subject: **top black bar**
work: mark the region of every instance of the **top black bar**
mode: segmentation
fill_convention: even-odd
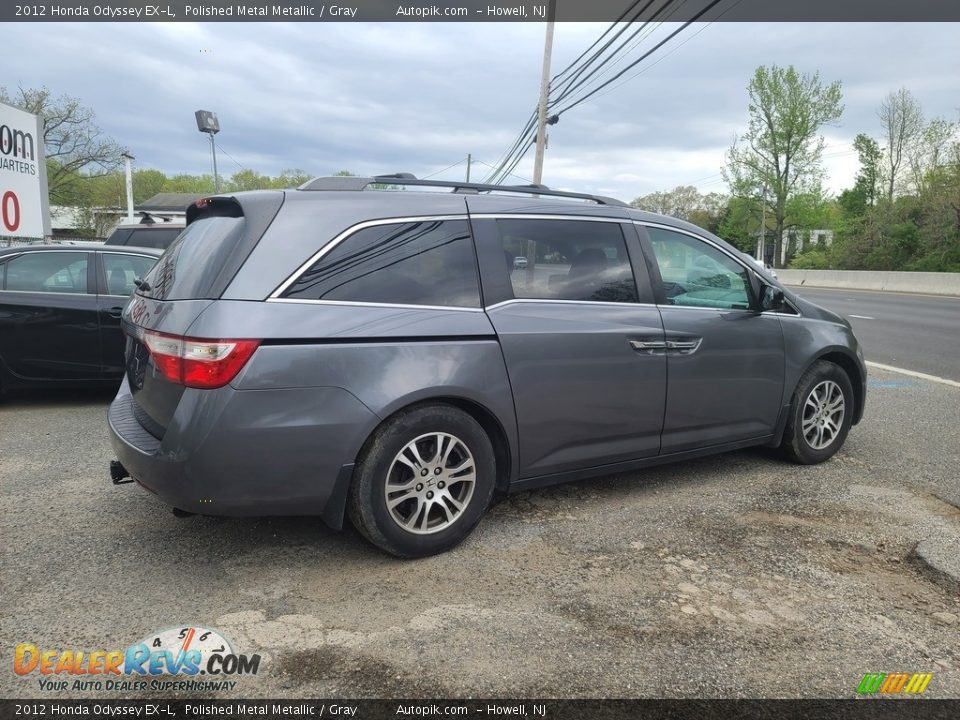
[[[304,0],[253,0],[234,2],[230,0],[145,1],[112,2],[101,0],[62,0],[55,2],[4,2],[0,8],[0,22],[52,22],[75,21],[147,22],[164,21],[278,22],[289,21],[327,22],[387,22],[391,21],[442,22],[542,22],[548,19],[549,0],[537,2],[498,0],[356,0],[342,4]],[[636,3],[630,0],[557,0],[555,21],[610,22],[620,19],[628,9],[633,20],[663,19],[662,13],[672,22],[683,22],[695,19],[702,22],[801,22],[887,22],[960,21],[960,0],[721,0],[700,16],[714,0],[655,0]],[[633,12],[645,8],[635,19]]]
[[[514,193],[579,199],[591,201],[604,205],[629,206],[616,198],[589,194],[552,190],[544,185],[499,185],[479,183],[419,179],[407,172],[370,177],[344,176],[318,177],[305,183],[297,189],[307,191],[354,191],[363,190],[372,185],[409,186],[448,188],[455,193],[470,192],[474,193],[487,192]]]

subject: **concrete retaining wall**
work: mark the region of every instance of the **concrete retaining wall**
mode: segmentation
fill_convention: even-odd
[[[960,273],[872,271],[814,270],[797,270],[783,269],[776,271],[781,282],[788,286],[854,289],[960,296]]]

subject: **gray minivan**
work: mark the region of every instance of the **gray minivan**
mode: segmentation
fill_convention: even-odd
[[[698,226],[637,210],[610,198],[552,191],[543,186],[506,187],[428,181],[398,176],[318,178],[295,190],[250,192],[206,198],[189,207],[186,228],[144,278],[122,314],[127,339],[125,380],[109,411],[115,483],[130,477],[180,511],[216,515],[315,515],[339,529],[346,514],[371,542],[400,557],[426,556],[452,548],[474,528],[496,492],[510,492],[752,446],[775,447],[796,462],[814,464],[833,456],[864,412],[866,371],[860,347],[847,320],[800,298],[730,245]]]

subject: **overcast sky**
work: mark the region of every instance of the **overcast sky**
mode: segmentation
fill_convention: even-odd
[[[346,169],[358,174],[405,171],[424,177],[472,155],[481,163],[496,164],[536,105],[545,26],[534,23],[258,24],[254,23],[76,24],[19,24],[4,35],[4,84],[42,87],[77,97],[95,110],[101,128],[135,155],[137,168],[157,168],[168,174],[210,172],[208,138],[196,131],[194,110],[216,110],[221,124],[219,166],[225,175],[244,167],[270,174],[297,167],[319,176]],[[960,24],[741,24],[693,25],[625,77],[641,74],[569,111],[551,131],[543,182],[555,187],[614,195],[627,200],[654,191],[691,183],[705,192],[726,190],[719,174],[727,147],[747,122],[747,81],[758,64],[792,64],[804,72],[819,71],[824,81],[842,80],[845,111],[839,124],[825,128],[827,187],[835,193],[850,184],[858,164],[850,142],[859,131],[880,137],[876,109],[886,93],[904,85],[918,97],[926,114],[957,119],[960,111]],[[565,67],[606,28],[606,24],[556,24],[553,72]],[[602,79],[610,77],[658,39],[650,37]],[[532,176],[533,151],[516,169],[518,183]],[[465,163],[434,177],[462,179]],[[472,179],[482,179],[490,167],[475,165]]]

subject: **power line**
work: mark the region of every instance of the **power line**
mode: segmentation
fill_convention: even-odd
[[[646,4],[634,13],[620,29],[585,61],[567,78],[562,82],[557,81],[553,89],[563,96],[568,92],[571,85],[575,84],[578,78],[605,53],[616,40],[632,26],[635,20],[657,0],[646,0]],[[611,53],[611,58],[630,41],[636,33],[632,35]],[[630,13],[639,5],[642,0],[636,0],[621,18]],[[617,23],[614,23],[604,34],[610,31]],[[667,0],[665,7],[675,0]],[[649,21],[642,25],[640,29],[647,25]],[[659,9],[654,16],[663,9]]]
[[[442,169],[430,174],[425,176],[420,179],[428,179],[455,167],[465,162],[467,158],[462,158],[456,162]]]
[[[644,22],[604,59],[595,67],[587,73],[585,77],[581,77],[588,67],[602,55],[618,37],[629,29],[633,22],[651,6],[655,0],[649,0],[615,36],[596,52],[580,70],[563,83],[564,87],[557,87],[558,96],[550,103],[553,107],[585,85],[596,75],[601,75],[609,70],[608,65],[612,66],[623,60],[625,54],[637,46],[659,26],[659,22],[645,34],[634,42],[635,38],[641,33],[668,8],[677,0],[669,0],[663,5],[654,11],[650,19]],[[621,55],[617,57],[630,43],[634,44]],[[667,18],[675,12],[676,8],[668,14]],[[687,0],[681,0],[681,5]]]
[[[508,173],[511,175],[529,184],[533,184],[533,181],[531,179],[518,175],[514,173]],[[481,160],[474,158],[474,161],[486,166],[492,169],[495,169],[494,166]]]
[[[234,158],[225,150],[221,146],[217,141],[216,147],[225,155],[230,159],[239,167],[243,170],[247,170],[247,168],[240,163]]]
[[[498,182],[504,179],[516,165],[529,148],[529,134],[534,128],[537,115],[534,111],[510,147],[501,158],[497,166],[487,176],[484,182]],[[635,0],[599,37],[570,64],[551,79],[551,87],[556,83],[566,74],[575,68],[580,61],[597,45],[643,0]],[[596,53],[587,62],[584,67],[593,62],[597,55]],[[609,42],[597,52],[601,53],[609,46]],[[622,29],[610,42],[616,39],[623,31]],[[646,8],[655,0],[648,0]]]
[[[524,140],[534,128],[536,120],[536,112],[534,111],[512,145],[502,157],[494,171],[487,176],[486,182],[494,182],[505,166],[510,162],[512,157],[519,149],[523,148],[525,153]]]
[[[627,16],[634,7],[639,4],[642,0],[636,0],[630,7],[626,8],[622,14],[585,50],[573,61],[570,64],[551,79],[551,83],[558,82],[562,76],[574,68],[577,63],[589,53],[592,48],[602,41],[603,37],[607,35],[619,23]]]
[[[652,17],[634,31],[597,65],[587,72],[588,68],[600,58],[633,23],[635,19],[648,10],[655,0],[649,0],[637,12],[633,13],[642,0],[637,0],[582,53],[570,64],[553,78],[554,83],[572,70],[573,74],[555,88],[560,94],[550,101],[550,108],[554,107],[583,87],[594,77],[600,77],[625,58],[625,54],[619,54],[626,48],[629,53],[651,34],[663,21],[658,23],[645,34],[641,35],[656,17],[666,11],[677,0],[669,0],[653,13]],[[497,166],[487,175],[486,182],[502,182],[522,160],[536,136],[533,128],[537,116],[533,113]],[[652,54],[723,0],[714,0],[691,19],[618,73],[556,113],[558,115],[578,105],[619,79],[627,72]],[[614,26],[630,14],[630,21],[617,32],[574,71],[575,66],[612,31]],[[670,17],[688,0],[681,0],[680,4],[672,8],[665,19]],[[705,29],[703,28],[682,43],[680,47]],[[738,0],[731,8],[743,1]]]
[[[562,109],[558,110],[556,114],[561,114],[584,102],[601,90],[619,79],[630,70],[651,55],[668,42],[717,5],[725,0],[713,0],[708,5],[686,22],[679,28],[670,34],[641,56],[611,78],[602,83],[594,89],[579,99]]]
[[[695,33],[685,39],[649,65],[617,84],[598,96],[602,97],[622,86],[639,76],[645,73],[670,56],[690,41],[695,38],[733,9],[739,5],[744,0],[737,0],[717,16],[717,18],[707,23]]]

